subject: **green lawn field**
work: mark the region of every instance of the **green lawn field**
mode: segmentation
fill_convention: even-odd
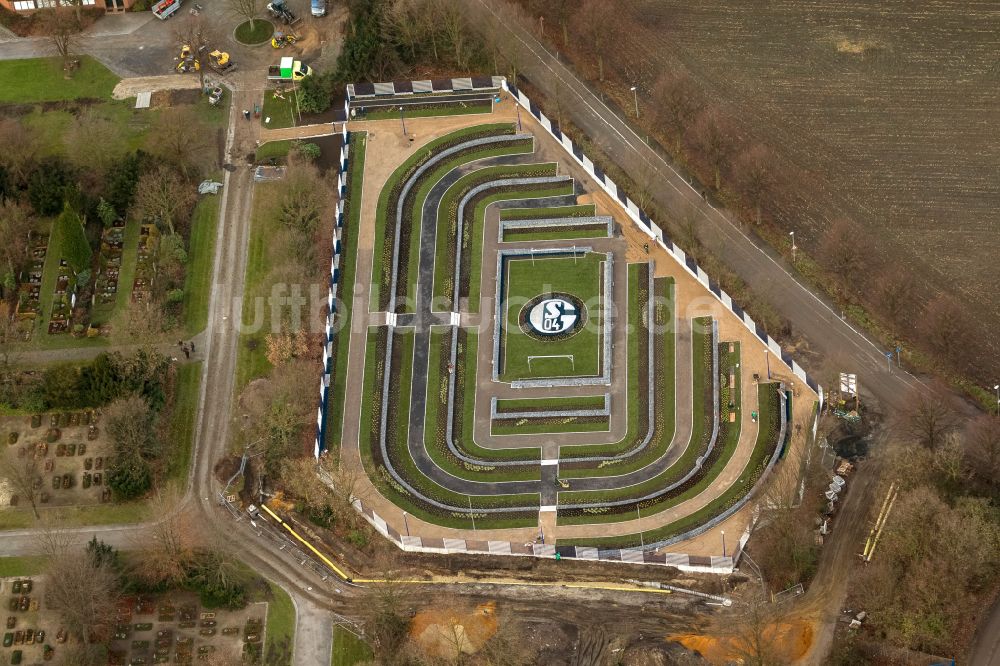
[[[602,322],[600,297],[605,255],[594,253],[582,258],[564,257],[552,257],[535,259],[508,259],[505,264],[506,282],[504,311],[503,360],[501,379],[505,381],[540,377],[591,376],[601,374],[601,350]],[[563,339],[541,340],[522,331],[519,322],[520,310],[531,298],[551,292],[571,294],[585,303],[587,321],[578,331]],[[572,355],[572,361],[567,358],[536,358],[529,363],[529,357],[562,356]]]

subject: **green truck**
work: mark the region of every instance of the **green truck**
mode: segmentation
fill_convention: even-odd
[[[268,69],[268,80],[277,81],[300,81],[306,77],[311,75],[312,71],[309,66],[304,64],[300,60],[295,60],[291,57],[283,57],[278,65],[271,65]]]

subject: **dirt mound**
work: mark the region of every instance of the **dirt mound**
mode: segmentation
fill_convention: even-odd
[[[810,650],[814,637],[813,627],[811,623],[801,620],[792,620],[787,622],[781,622],[771,625],[764,630],[763,640],[769,647],[778,662],[783,663],[793,663],[803,658]],[[712,664],[727,664],[744,657],[748,651],[745,647],[747,641],[739,637],[729,636],[714,636],[710,634],[683,634],[668,637],[670,640],[678,642],[686,648],[698,653]]]
[[[113,98],[118,100],[132,98],[143,92],[154,92],[168,90],[197,89],[201,86],[197,75],[191,75],[174,74],[168,75],[145,77],[137,77],[122,79],[115,87],[113,91]]]
[[[413,618],[410,628],[410,637],[428,656],[443,659],[452,659],[461,654],[475,654],[497,631],[496,602],[486,602],[470,610],[459,608],[450,608],[432,609],[420,612]]]

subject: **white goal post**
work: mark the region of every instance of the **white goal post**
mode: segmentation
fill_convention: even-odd
[[[566,354],[564,355],[531,355],[527,356],[528,371],[531,372],[531,361],[538,359],[568,359],[571,363],[572,370],[575,372],[575,355],[571,354]]]

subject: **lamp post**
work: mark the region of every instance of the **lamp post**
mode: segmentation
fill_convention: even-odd
[[[629,89],[634,93],[635,112],[637,120],[639,117],[639,109],[637,95],[637,86],[633,86]]]
[[[471,519],[474,532],[476,531],[475,521],[475,517],[472,508],[471,500],[471,496],[467,496],[470,514]]]
[[[1000,416],[1000,384],[998,384],[994,386],[994,388],[997,392],[997,415]]]
[[[769,348],[765,347],[765,357],[766,365],[767,379],[769,380],[771,379],[769,361]]]
[[[795,231],[790,231],[789,234],[791,238],[791,246],[792,260],[794,264],[796,257],[796,253],[797,247],[795,243]]]
[[[724,530],[720,530],[721,537],[722,539],[723,557],[727,557],[725,556],[727,555],[726,550],[725,534]]]
[[[520,104],[515,101],[515,107],[517,116],[518,132],[522,131],[522,125],[520,113]]]
[[[403,517],[406,534],[407,537],[411,536],[409,530],[408,526],[407,515],[408,515],[406,511],[403,511]]]
[[[544,16],[540,14],[539,18],[540,32],[540,36],[544,37]]]
[[[399,106],[399,109],[403,135],[407,137],[407,133],[405,125],[404,110],[404,106]]]

